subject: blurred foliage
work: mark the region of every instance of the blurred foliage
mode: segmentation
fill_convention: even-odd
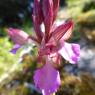
[[[95,30],[94,25],[95,27],[95,0],[67,0],[68,8],[67,7],[67,12],[69,16],[67,17],[72,18],[73,18],[75,25],[73,35],[71,39],[71,42],[78,41],[80,40],[81,34],[83,35],[84,34],[87,35],[85,33],[83,33],[89,30],[89,34],[88,32],[87,34],[88,35],[86,36],[91,35],[90,37],[92,41],[94,37],[95,38],[94,34],[95,36],[95,33],[94,28]],[[82,27],[85,27],[86,26],[86,30]],[[84,32],[83,31],[81,30],[84,30]],[[88,36],[87,38],[89,39]],[[93,32],[90,32],[91,31]]]
[[[29,20],[26,18],[24,23],[20,26],[16,23],[14,23],[16,27],[12,27],[14,28],[18,28],[26,32],[31,35],[33,33],[33,29],[32,26],[33,28],[32,20]],[[1,25],[0,30],[0,37],[6,37],[7,36],[7,32],[6,29],[10,27],[6,26],[8,25],[2,27]]]
[[[8,38],[7,37],[5,38],[0,38],[0,78],[1,76],[4,72],[8,72],[13,64],[16,64],[18,59],[18,54],[16,55],[14,55],[9,52],[12,47],[12,43],[10,43]]]
[[[83,8],[82,11],[85,12],[89,11],[90,10],[95,9],[95,0],[88,0],[90,1],[85,3]]]
[[[31,51],[31,53],[27,53],[23,54],[21,62],[18,64],[20,49],[16,55],[11,54],[9,51],[12,47],[13,46],[8,39],[9,38],[0,38],[0,52],[1,50],[0,55],[0,91],[1,95],[3,94],[6,95],[30,95],[28,94],[34,95],[35,92],[35,95],[36,95],[37,91],[36,93],[35,88],[34,90],[30,90],[34,88],[32,87],[33,88],[29,87],[27,87],[29,86],[24,84],[27,83],[32,84],[33,82],[33,75],[34,71],[36,68],[36,60],[37,62],[35,55],[37,53],[33,52],[36,51],[36,49],[33,50],[35,51]],[[32,55],[30,54],[32,53]]]
[[[81,73],[79,77],[77,76],[72,75],[64,73],[65,74],[61,73],[61,78],[63,79],[61,83],[61,86],[57,93],[57,95],[95,95],[95,87],[94,89],[95,85],[95,78],[93,77],[88,73]]]
[[[5,28],[1,27],[0,30],[0,37],[2,37],[6,36]]]
[[[95,10],[90,10],[92,11],[88,11],[84,13],[81,13],[78,17],[78,23],[82,26],[86,26],[90,28],[91,28],[95,26]]]

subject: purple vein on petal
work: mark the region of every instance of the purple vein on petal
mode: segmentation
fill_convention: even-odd
[[[73,28],[73,24],[72,20],[70,21],[69,21],[66,23],[64,23],[58,26],[57,27],[51,34],[50,36],[55,38],[57,42],[58,41],[68,32],[68,31],[72,26]],[[69,31],[71,32],[73,31]],[[70,33],[70,34],[71,34],[72,33]]]

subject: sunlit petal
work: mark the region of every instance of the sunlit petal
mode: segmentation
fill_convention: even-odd
[[[63,36],[68,34],[69,35],[70,34],[71,36],[72,31],[68,31],[68,30],[72,30],[73,25],[73,21],[71,20],[67,22],[60,25],[56,27],[54,31],[52,32],[50,36],[52,38],[53,36],[55,40],[58,41],[63,37]],[[68,35],[68,37],[69,37],[69,36]],[[64,36],[64,38],[65,38],[65,37]]]
[[[76,63],[77,63],[78,60],[80,55],[80,46],[77,44],[69,44],[65,42],[64,43],[64,44],[62,48],[58,51],[61,56],[62,56],[68,61],[73,64]]]

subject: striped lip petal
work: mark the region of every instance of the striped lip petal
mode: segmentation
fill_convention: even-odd
[[[54,68],[51,64],[47,58],[47,61],[45,65],[41,68],[35,71],[34,76],[34,81],[36,86],[41,90],[42,90],[43,95],[50,95],[55,92],[56,92],[59,87],[60,83],[60,77],[59,72],[55,69]]]
[[[69,34],[70,36],[72,31],[67,31],[70,29],[72,29],[73,25],[73,24],[72,20],[69,21],[60,25],[52,32],[50,36],[52,38],[53,36],[55,40],[58,41],[63,37],[65,38],[65,35],[68,35],[69,38]],[[67,34],[67,32],[68,32],[68,33]]]

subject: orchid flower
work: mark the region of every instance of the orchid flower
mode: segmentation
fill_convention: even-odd
[[[11,51],[11,52],[16,53],[16,52],[18,49],[19,48],[30,40],[34,40],[32,41],[37,45],[38,51],[38,63],[36,64],[42,64],[42,66],[36,70],[35,69],[34,76],[34,82],[36,87],[42,91],[43,95],[50,95],[55,92],[56,92],[60,85],[61,84],[59,72],[55,67],[56,64],[56,66],[62,63],[61,62],[62,57],[70,63],[74,64],[77,63],[78,60],[80,55],[80,46],[77,44],[72,43],[70,44],[65,41],[67,40],[71,37],[73,28],[73,22],[74,21],[70,20],[66,22],[64,22],[60,25],[57,25],[55,21],[59,7],[59,0],[41,0],[43,1],[38,0],[34,0],[34,6],[33,13],[32,18],[33,16],[33,23],[36,36],[30,36],[26,33],[18,29],[9,28],[8,31],[8,33],[10,37],[14,42],[16,44]],[[42,30],[41,25],[44,24],[44,33]]]

